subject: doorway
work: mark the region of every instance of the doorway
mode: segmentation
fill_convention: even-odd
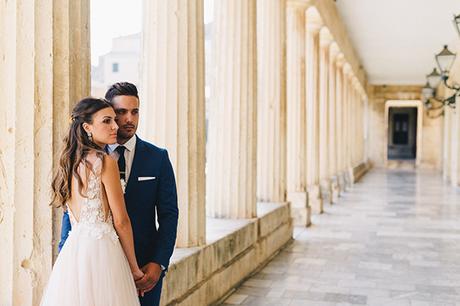
[[[384,137],[383,148],[384,153],[383,155],[385,167],[401,167],[411,165],[416,167],[420,166],[423,156],[422,152],[423,120],[423,103],[419,100],[387,100],[385,103],[385,113],[384,122],[385,128],[382,136]]]
[[[390,107],[388,119],[388,160],[416,160],[417,145],[416,141],[417,137],[417,108],[413,107]]]

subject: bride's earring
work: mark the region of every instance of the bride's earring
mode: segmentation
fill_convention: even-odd
[[[87,132],[87,135],[90,141],[93,142],[92,133],[91,132]]]

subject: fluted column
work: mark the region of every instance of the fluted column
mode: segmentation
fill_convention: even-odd
[[[350,138],[351,142],[351,165],[354,169],[357,165],[356,163],[357,157],[359,139],[358,130],[357,126],[358,126],[357,121],[359,117],[358,91],[357,86],[358,88],[357,79],[353,76],[351,80],[351,98],[350,117],[351,133],[352,137]]]
[[[339,51],[338,45],[335,42],[330,45],[329,72],[329,83],[328,90],[329,91],[328,108],[328,176],[330,180],[331,198],[331,203],[337,201],[339,193],[337,169],[337,137],[336,133],[337,121],[337,99],[338,95],[337,90],[337,75],[336,62]]]
[[[0,305],[19,306],[27,306],[38,305],[49,276],[53,260],[53,248],[59,237],[59,224],[53,224],[53,217],[59,220],[62,216],[62,209],[54,210],[48,205],[50,201],[50,182],[52,173],[58,163],[56,156],[61,151],[62,137],[66,132],[69,122],[69,110],[76,100],[89,94],[90,69],[89,54],[89,1],[33,1],[17,0],[0,2],[0,90],[4,100],[0,105],[0,282]]]
[[[214,2],[215,16],[213,39],[213,67],[217,72],[212,86],[209,125],[207,180],[207,214],[212,217],[233,218],[252,218],[256,216],[256,181],[257,137],[256,133],[257,123],[257,99],[256,88],[257,84],[256,67],[256,0],[219,0]]]
[[[364,130],[365,108],[364,106],[365,98],[363,89],[360,86],[358,95],[359,101],[358,100],[359,106],[358,128],[359,138],[360,140],[359,145],[358,156],[357,156],[359,165],[365,161],[364,154],[365,156],[365,144],[364,146],[365,137]]]
[[[286,31],[287,35],[287,116],[287,200],[291,203],[292,211],[292,216],[296,225],[303,226],[308,226],[311,222],[311,208],[307,200],[306,185],[306,134],[305,69],[305,11],[307,7],[304,1],[294,0],[290,0],[287,4],[287,27]]]
[[[452,114],[453,110],[448,107],[444,107],[443,134],[443,140],[444,138],[443,145],[443,180],[450,180],[451,174],[451,164],[452,166],[451,159],[451,136],[452,132],[451,128]]]
[[[257,111],[258,116],[257,155],[257,195],[258,201],[267,202],[286,202],[286,58],[285,54],[286,50],[286,0],[257,0],[257,77],[257,96],[258,100]]]
[[[325,26],[320,32],[320,58],[319,71],[320,71],[319,100],[319,167],[320,185],[321,195],[323,202],[330,203],[332,202],[331,191],[331,184],[329,174],[329,101],[330,95],[329,86],[330,76],[329,78],[330,67],[329,63],[330,57],[330,46],[332,42],[332,37],[329,31]]]
[[[457,117],[458,110],[450,109],[450,151],[451,149],[450,158],[450,184],[453,186],[457,186],[458,178],[458,140],[460,135],[458,133],[458,115]]]
[[[203,0],[191,0],[187,1],[173,0],[168,1],[156,0],[144,0],[143,53],[142,57],[141,102],[144,135],[147,139],[168,150],[176,175],[178,195],[179,216],[177,245],[182,248],[205,244],[205,109],[204,86],[204,43]]]
[[[320,51],[319,34],[322,24],[317,12],[312,6],[306,10],[306,68],[306,114],[307,130],[306,134],[307,178],[307,184],[308,200],[313,211],[319,213],[323,212],[322,200],[320,196],[319,181],[319,90],[319,57]]]
[[[337,172],[339,192],[341,193],[345,191],[344,162],[344,137],[345,133],[343,125],[344,123],[344,110],[345,112],[344,103],[345,96],[344,93],[344,76],[343,69],[345,61],[343,53],[337,54],[336,67],[336,128],[337,148],[336,152],[337,162]]]
[[[344,165],[345,169],[346,187],[351,187],[353,182],[353,173],[351,163],[351,147],[352,131],[351,126],[352,90],[351,80],[352,76],[351,66],[347,62],[344,67],[344,126],[344,140],[345,144],[344,149],[345,161]]]

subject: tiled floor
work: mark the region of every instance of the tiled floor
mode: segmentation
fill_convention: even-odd
[[[295,242],[281,253],[261,271],[242,285],[223,305],[292,305],[383,305],[387,306],[410,305],[460,305],[460,190],[444,184],[438,173],[426,171],[390,170],[373,170],[340,199],[340,203],[325,207],[324,215],[313,217],[314,225],[307,229],[295,228]]]

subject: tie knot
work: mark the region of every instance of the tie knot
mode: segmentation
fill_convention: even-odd
[[[125,151],[126,147],[122,145],[118,146],[115,150],[120,156],[123,156]]]

